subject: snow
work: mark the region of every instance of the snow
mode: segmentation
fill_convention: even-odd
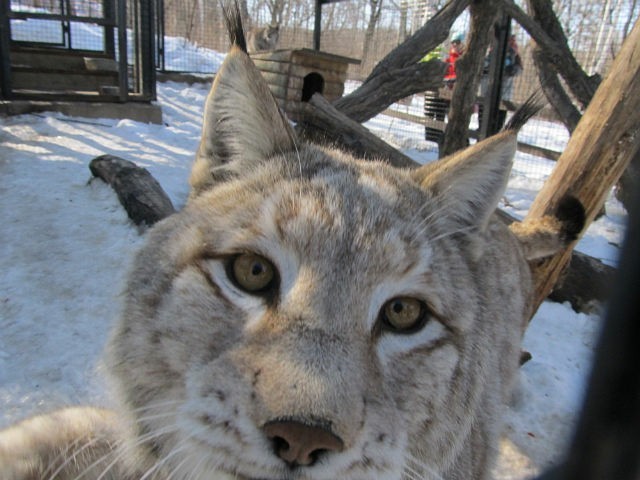
[[[207,86],[175,83],[158,84],[158,101],[163,110],[163,125],[148,125],[132,121],[75,119],[52,113],[25,115],[0,119],[0,342],[0,428],[36,412],[71,404],[89,403],[108,406],[108,395],[101,381],[100,353],[112,320],[117,316],[126,270],[144,235],[131,224],[112,190],[99,180],[92,180],[87,163],[97,155],[109,153],[131,160],[148,169],[161,184],[177,208],[184,205],[188,192],[187,176],[199,140],[202,112]],[[495,479],[526,479],[558,460],[567,441],[580,406],[601,321],[597,315],[577,314],[567,305],[545,302],[537,313],[525,337],[524,348],[532,353],[533,359],[523,366],[513,404],[506,412],[506,434]],[[551,169],[551,162],[518,153],[503,208],[522,218]],[[592,225],[577,249],[615,265],[627,215],[614,198],[607,199],[607,215]],[[435,160],[433,145],[423,141],[421,128],[411,138],[401,137],[400,120],[379,116],[367,123],[370,129],[405,149],[406,153],[422,162]],[[553,143],[560,149],[567,141],[563,127],[546,126],[556,133]]]

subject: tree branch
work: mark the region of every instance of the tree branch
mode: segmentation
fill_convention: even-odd
[[[554,211],[560,199],[569,193],[580,199],[587,213],[587,224],[593,220],[600,210],[610,189],[620,177],[631,160],[640,149],[640,22],[637,22],[631,33],[624,43],[612,66],[609,74],[599,87],[569,141],[554,170],[530,208],[527,218],[535,219]],[[545,261],[534,270],[535,291],[534,311],[547,296],[570,258],[574,243],[551,259]]]
[[[557,76],[555,69],[551,66],[543,52],[538,46],[535,46],[532,54],[539,78],[542,89],[549,103],[571,134],[574,131],[582,115],[574,105],[562,86]]]
[[[352,93],[333,102],[334,107],[353,120],[359,122],[364,122],[386,109],[390,105],[401,99],[413,94],[441,86],[446,68],[445,64],[436,59],[425,63],[415,63],[403,68],[385,71],[374,77],[370,77],[362,86]]]
[[[351,153],[359,157],[385,160],[397,167],[413,167],[417,165],[414,161],[372,133],[358,122],[354,121],[338,110],[321,95],[317,93],[311,97],[310,101],[304,104],[303,120],[296,125],[296,130],[304,139],[323,144],[337,144]]]
[[[532,16],[528,15],[511,0],[501,0],[505,12],[518,22],[529,34],[543,51],[548,61],[565,80],[574,95],[584,108],[588,105],[601,80],[599,75],[588,76],[583,70],[568,47],[568,43],[561,26],[554,12],[550,0],[528,0],[529,7],[532,12]]]
[[[473,2],[470,7],[471,15],[471,25],[467,50],[456,62],[456,80],[453,91],[449,113],[449,118],[445,129],[444,140],[440,150],[440,157],[445,156],[466,147],[468,142],[468,126],[476,99],[485,56],[492,39],[492,32],[499,9],[497,0],[483,0],[479,2]]]
[[[432,50],[445,41],[454,22],[472,0],[452,0],[410,37],[385,56],[374,68],[372,72],[358,89],[334,103],[338,109],[350,118],[364,121],[374,116],[396,100],[432,87],[436,80],[430,76],[435,75],[436,63],[428,62],[420,66],[416,66],[426,53]],[[392,79],[398,87],[408,78],[417,76],[422,72],[430,77],[425,79],[425,83],[417,83],[418,78],[411,78],[416,81],[413,88],[402,88],[402,96],[398,96],[394,89],[387,88],[375,97],[370,94]],[[436,85],[442,84],[442,73]]]

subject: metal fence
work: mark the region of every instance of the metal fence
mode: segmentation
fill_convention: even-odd
[[[3,24],[0,30],[0,59],[2,63],[2,99],[23,99],[107,101],[149,100],[155,98],[155,71],[153,67],[153,3],[145,0],[0,0],[0,17]]]
[[[199,0],[1,0],[5,10],[3,21],[8,22],[12,44],[38,44],[73,50],[88,50],[120,62],[126,56],[126,81],[128,94],[151,90],[154,86],[145,83],[143,62],[152,62],[159,71],[211,74],[217,70],[229,46],[219,2]],[[322,5],[320,46],[322,51],[360,60],[360,65],[349,65],[347,91],[356,87],[378,61],[437,13],[445,0],[344,0]],[[578,61],[588,73],[605,74],[621,44],[638,17],[640,6],[636,0],[555,0],[554,9],[563,27],[569,46]],[[315,4],[309,0],[240,0],[247,31],[274,23],[280,27],[277,48],[313,48]],[[421,148],[437,150],[439,134],[447,120],[446,86],[439,92],[413,95],[387,109],[387,134],[422,142]],[[547,108],[526,126],[521,135],[523,150],[534,156],[545,174],[553,167],[553,161],[563,149],[570,133],[554,116],[551,108]],[[501,95],[511,107],[516,106],[539,88],[538,74],[532,56],[534,43],[525,30],[515,22],[510,23],[522,63],[522,71],[516,76],[504,80]],[[469,14],[465,11],[453,26],[448,40],[431,54],[445,58],[454,37],[464,35],[469,29]],[[145,50],[147,44],[139,40],[147,28],[155,32],[153,54]],[[469,128],[473,131],[481,127],[483,109],[478,102]],[[509,113],[504,107],[497,120],[500,124]],[[125,15],[121,20],[126,27],[118,30],[118,15]]]
[[[361,65],[350,65],[348,76],[353,83],[346,89],[352,88],[367,75],[379,60],[432,17],[445,2],[441,0],[404,0],[400,2],[364,0],[348,0],[322,5],[321,51],[361,60]],[[198,0],[155,0],[164,3],[157,8],[164,16],[159,68],[164,70],[209,73],[215,70],[228,45],[220,8],[217,3]],[[604,75],[638,16],[640,6],[636,0],[603,1],[597,0],[555,0],[554,9],[564,29],[570,48],[585,71]],[[309,48],[313,47],[314,3],[310,1],[282,0],[250,0],[242,2],[247,30],[275,23],[279,25],[278,48]],[[441,130],[447,119],[447,101],[434,102],[443,111],[435,112],[429,105],[433,92],[427,92],[427,105],[423,94],[416,95],[391,107],[386,113],[395,120],[389,122],[389,135],[424,140],[423,148],[437,150],[438,133],[428,126],[429,121]],[[568,140],[569,132],[555,117],[549,106],[523,129],[521,149],[528,155],[534,155],[542,175],[547,175]],[[503,100],[513,108],[524,101],[531,93],[540,88],[537,71],[532,56],[534,43],[525,30],[514,21],[510,26],[522,61],[522,71],[512,78],[504,77],[501,91]],[[469,14],[465,11],[454,25],[449,38],[436,52],[444,59],[455,36],[463,35],[469,30]],[[482,119],[482,107],[477,105],[469,128],[478,130]],[[379,10],[375,30],[367,29],[378,6]],[[502,123],[509,114],[504,105],[497,122]]]

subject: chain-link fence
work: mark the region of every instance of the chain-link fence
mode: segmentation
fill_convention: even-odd
[[[0,29],[0,59],[2,63],[2,97],[6,99],[100,100],[105,101],[150,100],[155,98],[155,80],[153,64],[152,38],[154,17],[151,2],[134,0],[0,0],[2,21],[4,28]]]
[[[322,5],[322,13],[320,45],[322,51],[360,60],[360,65],[349,66],[349,78],[354,82],[362,81],[377,62],[436,14],[445,2],[441,0],[347,0]],[[640,7],[635,0],[556,0],[554,10],[562,26],[569,47],[584,70],[590,74],[605,74],[622,43],[637,18]],[[228,45],[220,8],[217,4],[196,0],[164,0],[164,69],[208,73],[215,70]],[[279,25],[278,49],[313,47],[314,2],[290,0],[249,0],[240,3],[244,14],[247,31],[269,25]],[[388,112],[394,119],[388,122],[388,134],[395,137],[405,136],[426,141],[421,147],[435,149],[447,119],[448,101],[427,91],[427,105],[424,94],[416,95],[391,107]],[[502,96],[512,108],[503,107],[498,122],[503,123],[510,110],[520,104],[533,92],[541,88],[533,55],[535,43],[517,22],[511,21],[511,33],[522,67],[514,76],[503,75]],[[566,144],[570,133],[555,116],[552,108],[547,106],[539,116],[528,124],[522,133],[522,146],[524,151],[553,163]],[[446,60],[454,37],[462,37],[463,47],[469,27],[469,14],[465,11],[454,24],[448,40],[432,54]],[[471,130],[479,128],[482,117],[482,106],[477,106],[470,125]],[[427,117],[435,128],[424,125]],[[354,88],[358,83],[352,83],[346,89]]]
[[[349,65],[347,92],[357,87],[377,62],[434,16],[444,6],[445,0],[342,0],[322,5],[320,50],[359,60],[359,65]],[[156,34],[154,62],[157,70],[211,74],[217,70],[229,47],[220,4],[203,0],[128,0],[123,3],[127,10],[128,57],[130,65],[142,54],[133,35],[138,8],[149,3],[154,14]],[[12,40],[38,42],[102,52],[109,50],[110,40],[117,32],[109,22],[114,16],[117,3],[113,0],[3,0],[10,3]],[[604,75],[637,18],[640,6],[636,0],[555,0],[553,9],[562,27],[568,46],[585,73]],[[448,118],[448,109],[452,83],[443,81],[443,89],[421,93],[392,105],[382,116],[367,123],[373,130],[400,143],[412,142],[422,148],[436,151]],[[278,26],[277,42],[270,45],[278,49],[312,48],[314,44],[315,4],[308,0],[239,0],[247,32]],[[534,60],[535,42],[516,21],[511,21],[510,33],[521,66],[511,75],[505,66],[501,89],[502,101],[497,121],[501,125],[512,111],[540,86],[538,70]],[[521,134],[521,157],[535,156],[541,177],[545,176],[568,141],[569,131],[547,106],[537,117],[528,123]],[[470,27],[469,12],[465,11],[454,24],[446,41],[426,56],[448,60],[454,39],[459,39],[463,50]],[[483,117],[482,101],[477,101],[470,125],[471,131],[480,131]],[[482,98],[487,76],[483,75],[478,93]],[[579,113],[585,107],[574,97],[573,103]]]

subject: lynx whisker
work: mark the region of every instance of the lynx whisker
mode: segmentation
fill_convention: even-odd
[[[204,455],[200,455],[200,459],[198,461],[192,469],[188,476],[185,480],[195,480],[200,478],[204,478],[203,471],[203,465],[207,462],[207,457]]]
[[[49,480],[54,480],[58,474],[62,471],[64,467],[76,460],[79,454],[96,444],[101,439],[97,438],[93,438],[86,442],[82,447],[75,449],[75,446],[80,443],[80,439],[75,441],[61,452],[51,463],[43,473],[43,478],[47,478]],[[45,477],[59,459],[64,457],[69,456],[58,467],[58,468],[46,477]]]
[[[492,466],[482,461],[498,442],[496,428],[505,406],[500,401],[517,372],[522,328],[529,314],[528,299],[534,289],[527,255],[547,256],[559,250],[563,233],[526,227],[528,240],[492,216],[506,187],[514,152],[514,132],[498,134],[436,165],[411,171],[356,158],[343,149],[299,141],[260,71],[247,55],[239,4],[233,0],[223,9],[233,46],[219,70],[206,101],[201,139],[189,181],[192,187],[185,207],[151,228],[130,269],[120,316],[107,343],[105,362],[120,398],[115,412],[89,408],[37,416],[0,432],[0,478],[39,478],[46,462],[64,450],[47,473],[66,478],[102,480],[124,476],[145,480],[205,480],[217,473],[228,479],[248,471],[261,478],[358,480],[378,471],[403,480],[442,480],[441,472],[452,478],[487,479]],[[204,251],[217,259],[215,270],[198,276],[184,266]],[[447,322],[427,322],[430,304]],[[309,468],[309,452],[324,450],[322,460]],[[40,471],[23,475],[24,465],[39,465]],[[439,338],[444,327],[448,341],[424,343]],[[513,294],[497,297],[494,292],[508,290]],[[288,471],[284,462],[298,466]]]
[[[434,242],[456,235],[460,233],[466,233],[470,232],[477,231],[477,226],[471,225],[472,226],[467,226],[452,230],[439,235],[435,237],[430,238],[430,241]]]
[[[190,445],[183,445],[178,446],[174,448],[167,454],[160,459],[141,476],[139,480],[145,480],[151,476],[155,472],[156,472],[166,465],[168,461],[176,455],[181,453],[188,449]]]
[[[141,406],[131,410],[131,412],[136,414],[140,413],[157,408],[165,407],[169,406],[182,404],[184,402],[181,400],[168,400],[164,401],[152,403],[148,405]]]
[[[77,475],[74,480],[79,480],[85,476],[90,470],[98,465],[102,462],[107,460],[110,456],[115,455],[113,459],[103,470],[96,480],[102,480],[117,463],[121,461],[129,452],[122,442],[120,446],[115,446],[112,450],[98,458]],[[133,448],[143,444],[147,441],[152,440],[177,430],[177,427],[173,426],[160,429],[138,437],[132,445]]]
[[[443,476],[431,466],[417,458],[413,455],[409,454],[404,468],[409,470],[416,475],[416,479],[427,480],[444,480]]]

